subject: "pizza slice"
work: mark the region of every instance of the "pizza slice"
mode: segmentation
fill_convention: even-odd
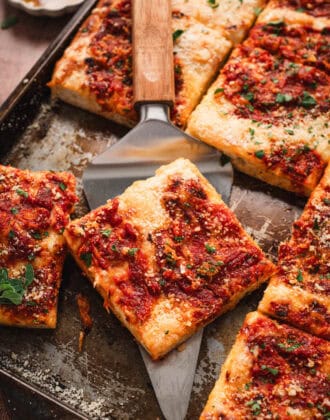
[[[311,196],[301,217],[294,223],[292,237],[279,247],[279,260],[277,273],[273,276],[269,285],[259,306],[259,310],[311,333],[330,340],[330,165],[320,183]]]
[[[0,324],[4,325],[37,328],[55,328],[57,316],[57,302],[63,264],[66,252],[65,243],[63,232],[76,201],[74,176],[65,172],[32,172],[7,166],[0,166]]]
[[[134,183],[121,195],[83,217],[70,223],[67,227],[64,234],[70,250],[76,261],[102,296],[105,308],[112,311],[146,349],[154,359],[159,359],[213,319],[235,306],[239,300],[269,278],[274,268],[251,238],[247,235],[234,215],[226,206],[214,189],[190,161],[179,159],[160,168],[152,178]]]
[[[253,312],[248,314],[225,363],[222,368],[220,376],[212,391],[199,420],[234,419],[323,419],[327,418],[330,409],[329,398],[330,352],[330,343],[325,340],[318,338],[286,325],[278,323],[257,312]]]
[[[241,171],[274,185],[308,196],[317,184],[330,157],[329,141],[330,137],[329,119],[330,115],[330,79],[328,57],[328,48],[330,41],[330,30],[314,18],[311,22],[309,16],[295,23],[290,14],[281,18],[268,21],[263,20],[268,16],[265,10],[251,32],[248,39],[235,50],[206,96],[190,117],[187,130],[194,136],[218,148],[231,157],[234,165]]]
[[[53,95],[71,104],[101,115],[121,124],[132,126],[137,122],[137,116],[133,106],[132,60],[130,1],[124,0],[115,0],[111,1],[101,1],[91,15],[84,23],[63,56],[56,65],[50,85]],[[231,48],[231,44],[220,32],[207,27],[178,11],[173,11],[172,23],[173,27],[175,82],[176,96],[172,119],[175,124],[181,127],[185,126],[188,117],[206,90]]]
[[[266,0],[181,0],[172,0],[173,9],[181,12],[198,20],[207,26],[224,32],[226,37],[235,45],[241,42],[245,37],[248,31],[253,24],[257,15],[259,14],[266,3]]]

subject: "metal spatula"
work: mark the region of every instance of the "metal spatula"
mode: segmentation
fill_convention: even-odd
[[[140,114],[140,123],[117,143],[92,161],[84,172],[83,183],[85,193],[91,209],[103,204],[109,199],[120,194],[134,181],[152,176],[157,168],[180,157],[188,158],[196,164],[201,171],[221,194],[224,200],[228,202],[232,183],[232,168],[230,164],[220,166],[220,154],[214,149],[182,132],[169,122],[169,110],[174,100],[173,46],[171,24],[171,7],[170,0],[133,0],[133,46],[134,102]],[[202,330],[186,342],[186,349],[181,352],[173,351],[161,361],[152,361],[148,354],[141,348],[141,352],[163,414],[167,420],[183,420],[187,412],[202,336]]]

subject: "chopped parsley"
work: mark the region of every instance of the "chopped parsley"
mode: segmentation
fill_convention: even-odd
[[[112,229],[103,229],[102,231],[101,229],[101,234],[106,237],[109,237],[111,235],[112,231]]]
[[[67,188],[66,183],[65,185],[62,181],[61,183],[60,181],[59,186],[62,191],[65,191]]]
[[[183,241],[184,239],[184,237],[182,236],[174,236],[174,238],[173,238],[175,242],[179,243]]]
[[[19,210],[16,208],[14,207],[10,209],[11,213],[14,215],[18,214]]]
[[[261,368],[263,370],[265,370],[271,373],[272,375],[277,376],[279,372],[280,371],[276,368],[272,368],[265,365],[262,365]]]
[[[205,248],[207,252],[207,253],[212,254],[214,254],[216,252],[216,248],[215,247],[210,245],[207,243],[205,244]]]
[[[207,0],[208,5],[212,8],[214,9],[218,7],[219,7],[219,3],[216,2],[216,0]]]
[[[219,93],[224,92],[224,88],[217,88],[216,90],[215,88],[214,95],[215,95]]]
[[[253,415],[257,416],[258,415],[261,413],[261,408],[260,403],[256,400],[251,400],[246,403],[246,406],[249,406],[251,408]]]
[[[261,159],[265,156],[265,152],[263,150],[259,150],[255,152],[255,156],[259,159]]]
[[[173,39],[173,43],[174,42],[184,33],[184,30],[179,29],[175,31],[174,31],[172,35]]]
[[[290,343],[288,339],[288,343],[286,344],[282,343],[278,343],[277,346],[287,352],[291,352],[297,349],[303,345],[304,344],[300,343],[290,340]]]
[[[317,103],[313,96],[311,96],[308,92],[304,91],[301,100],[301,105],[306,108],[313,106],[315,106]]]
[[[17,235],[16,234],[14,230],[10,230],[8,236],[8,237],[12,239],[13,238]]]
[[[296,278],[298,282],[303,282],[303,275],[300,269],[299,268]]]
[[[289,102],[293,99],[292,95],[288,94],[286,94],[278,93],[276,96],[276,102],[280,104],[288,103]]]
[[[128,255],[131,256],[136,256],[134,255],[138,252],[139,248],[130,248],[127,252]]]
[[[87,267],[90,267],[92,263],[92,256],[91,252],[85,252],[81,254],[80,255],[80,259],[84,262]]]
[[[285,129],[285,132],[290,135],[294,135],[294,131],[290,129]]]
[[[20,188],[17,188],[16,191],[17,194],[26,198],[28,197],[28,192],[27,192]]]

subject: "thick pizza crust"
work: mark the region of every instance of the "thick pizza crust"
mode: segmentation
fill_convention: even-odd
[[[24,291],[22,303],[18,305],[8,302],[0,304],[0,325],[34,328],[55,328],[57,319],[57,304],[64,260],[66,253],[65,241],[63,235],[64,226],[68,223],[76,199],[75,190],[75,179],[73,175],[65,172],[55,173],[45,171],[33,172],[26,170],[21,170],[7,166],[0,166],[0,269],[7,271],[9,278],[13,279],[24,278],[28,265],[32,266],[34,275],[33,281]]]
[[[193,17],[208,26],[216,30],[220,30],[225,32],[227,38],[235,45],[241,42],[245,37],[249,29],[252,25],[256,17],[267,2],[263,0],[246,0],[242,1],[238,0],[218,0],[213,3],[212,2],[197,0],[172,0],[172,5],[174,10],[178,10],[187,15]]]
[[[261,122],[248,118],[244,118],[236,114],[236,106],[227,99],[223,91],[226,87],[224,75],[220,73],[219,77],[211,87],[206,95],[189,118],[187,129],[188,133],[217,148],[229,156],[236,167],[243,172],[276,186],[308,196],[316,186],[330,157],[329,140],[330,136],[329,113],[322,113],[316,117],[307,112],[302,118],[295,114],[289,118],[284,118],[274,124],[267,122]],[[268,165],[263,162],[263,157],[271,157],[274,151],[284,146],[290,152],[306,149],[310,150],[318,156],[319,162],[303,180],[295,181],[289,171],[284,171],[280,165]],[[295,14],[278,15],[277,10],[265,10],[259,18],[257,23],[284,21],[290,27],[309,26],[320,32],[325,28],[324,24],[318,20],[305,15],[299,14],[300,21],[296,23]],[[236,48],[226,64],[227,68],[232,63],[240,63],[240,48]],[[259,62],[251,62],[249,71],[257,71]],[[282,158],[284,163],[288,155]]]
[[[265,313],[280,319],[302,329],[326,339],[330,340],[330,298],[327,289],[329,284],[330,268],[330,224],[329,220],[330,210],[330,167],[329,165],[320,183],[311,196],[302,215],[298,221],[299,225],[295,229],[299,231],[302,226],[309,225],[309,235],[303,234],[302,238],[297,239],[293,236],[288,242],[281,245],[285,251],[287,243],[292,250],[302,250],[293,262],[290,261],[290,252],[280,251],[279,265],[280,271],[273,276],[259,305],[259,310]],[[313,261],[312,266],[305,266],[309,261]]]
[[[320,380],[326,383],[330,370],[330,344],[326,341],[310,336],[295,329],[278,323],[257,312],[251,312],[247,316],[232,348],[221,370],[221,374],[209,396],[208,400],[201,415],[199,420],[211,420],[226,419],[230,420],[260,418],[282,418],[291,417],[296,419],[321,418],[327,403],[327,394],[318,388],[318,405],[308,401],[308,397],[305,393],[305,380],[308,376],[308,385],[313,389],[313,378],[316,377],[314,386],[319,386]],[[318,355],[314,354],[314,358],[303,361],[299,371],[299,363],[295,365],[294,359],[289,360],[300,347],[307,351],[310,342],[320,351]],[[271,343],[273,356],[278,364],[271,369],[272,357],[266,356],[263,360],[268,360],[269,365],[261,365],[259,360],[262,350],[257,344],[253,346],[251,342],[256,337],[259,344],[266,347]],[[258,373],[260,369],[263,374],[262,378],[258,380]],[[301,374],[303,367],[305,373]],[[313,365],[316,369],[314,374]]]
[[[98,62],[93,51],[95,47],[95,37],[104,30],[104,26],[109,25],[107,13],[116,8],[117,1],[111,2],[100,2],[92,14],[84,23],[62,57],[57,63],[51,80],[48,84],[52,91],[52,95],[66,102],[102,116],[123,125],[134,126],[138,118],[133,108],[132,97],[132,86],[129,87],[119,79],[109,82],[100,82],[105,93],[105,97],[99,97],[90,87],[89,82],[94,70],[90,70],[87,62],[94,59],[96,63]],[[173,13],[172,22],[172,28],[173,34],[183,31],[174,41],[174,64],[176,76],[176,95],[175,104],[171,120],[180,127],[184,127],[189,116],[212,81],[220,66],[227,56],[232,46],[231,42],[227,40],[221,30],[215,30],[204,25],[193,18],[179,13]],[[119,38],[115,33],[110,40],[113,45],[118,43],[118,47],[109,48],[112,58],[116,57],[120,59],[121,49]],[[124,14],[123,17],[130,31],[131,19]],[[132,78],[131,70],[127,70],[126,77]],[[130,42],[127,41],[124,49],[130,48]],[[111,72],[117,70],[110,67],[107,71]],[[123,75],[118,77],[124,79]]]
[[[93,229],[91,240],[98,230],[104,226],[100,221],[105,210],[111,211],[114,201],[109,201],[106,205],[95,210],[78,220],[72,222],[66,229],[64,234],[70,250],[79,265],[103,297],[105,309],[111,309],[120,320],[146,349],[154,359],[159,359],[186,339],[201,327],[210,322],[216,317],[235,306],[239,299],[256,288],[267,279],[274,269],[272,264],[260,253],[260,249],[246,234],[232,213],[230,216],[238,233],[229,245],[235,253],[235,246],[248,246],[251,254],[255,253],[259,255],[259,261],[255,266],[258,270],[247,283],[239,279],[238,274],[234,279],[229,278],[225,280],[228,284],[228,299],[215,310],[205,317],[199,319],[194,301],[187,297],[183,297],[174,293],[163,293],[157,294],[151,306],[150,313],[145,319],[139,320],[135,312],[137,308],[130,308],[122,304],[124,297],[123,290],[130,290],[128,262],[108,263],[107,268],[101,269],[93,260],[100,251],[92,251],[91,264],[88,268],[81,259],[81,246],[86,243],[85,233]],[[179,159],[168,165],[162,167],[156,172],[156,176],[145,181],[137,181],[118,198],[119,204],[119,215],[136,230],[141,238],[138,248],[148,260],[148,268],[144,268],[149,283],[154,277],[159,278],[156,245],[150,238],[157,238],[163,230],[169,229],[173,222],[170,218],[162,203],[164,192],[173,180],[179,179],[183,182],[189,182],[193,180],[200,183],[207,195],[207,202],[214,204],[219,204],[225,214],[229,215],[230,211],[225,207],[216,191],[199,172],[197,168],[185,159]],[[225,241],[226,233],[224,234],[222,241]],[[144,296],[139,299],[145,301]],[[180,264],[184,265],[185,259]]]

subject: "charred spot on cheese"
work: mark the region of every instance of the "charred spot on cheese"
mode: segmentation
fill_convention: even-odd
[[[257,121],[274,124],[281,123],[291,111],[302,118],[308,114],[315,117],[330,110],[330,77],[328,71],[327,60],[328,48],[330,41],[330,30],[317,31],[311,28],[299,26],[291,27],[282,21],[275,21],[270,23],[256,25],[252,30],[248,39],[236,49],[232,58],[223,69],[222,73],[224,77],[224,96],[235,105],[235,114],[243,118],[250,118]],[[215,100],[221,100],[217,96]]]
[[[311,15],[317,17],[330,17],[330,4],[328,0],[279,0],[278,5],[280,7],[287,7],[293,10]]]

